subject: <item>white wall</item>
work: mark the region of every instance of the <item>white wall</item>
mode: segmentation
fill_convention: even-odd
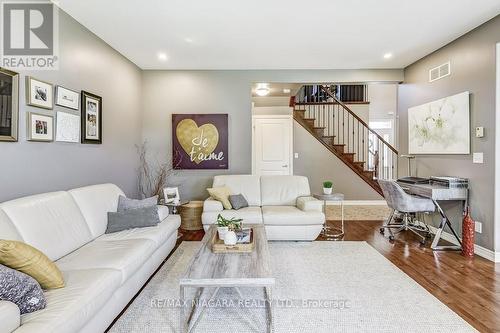
[[[494,218],[495,224],[494,228],[495,234],[495,240],[494,248],[496,252],[500,251],[500,42],[496,46],[496,105],[495,128],[496,128],[495,135],[495,201]]]
[[[253,101],[255,107],[259,107],[278,106],[289,106],[290,100],[290,96],[268,96],[264,97],[252,97],[252,103]]]
[[[252,110],[252,115],[293,115],[293,108],[288,106],[262,106],[260,107],[253,107]]]
[[[368,99],[370,102],[370,106],[369,115],[370,119],[393,119],[397,112],[397,98],[398,84],[369,84],[368,87]],[[392,115],[388,114],[392,111]]]

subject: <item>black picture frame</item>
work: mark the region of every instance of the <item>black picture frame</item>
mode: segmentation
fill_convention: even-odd
[[[81,91],[81,143],[84,144],[102,144],[102,97],[86,91]],[[91,122],[94,122],[93,126]]]

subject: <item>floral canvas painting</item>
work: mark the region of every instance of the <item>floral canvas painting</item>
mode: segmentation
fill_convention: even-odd
[[[470,121],[469,92],[464,92],[459,94],[451,96],[435,101],[408,109],[409,143],[409,154],[470,154]]]

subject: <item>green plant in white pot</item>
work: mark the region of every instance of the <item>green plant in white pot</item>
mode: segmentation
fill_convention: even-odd
[[[333,183],[330,181],[324,181],[323,184],[323,193],[326,195],[332,194],[333,188]]]
[[[242,219],[235,219],[234,217],[230,219],[226,219],[220,214],[218,214],[217,219],[217,227],[219,239],[224,240],[225,240],[225,236],[228,232],[231,227],[234,230],[242,228],[241,227],[241,223]]]

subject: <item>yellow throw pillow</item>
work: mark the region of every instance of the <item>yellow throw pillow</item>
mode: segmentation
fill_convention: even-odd
[[[227,187],[215,187],[213,188],[207,188],[207,190],[212,198],[216,200],[221,202],[225,210],[226,209],[232,209],[232,206],[229,200],[229,195],[231,195],[231,190]]]
[[[31,246],[23,242],[8,240],[0,240],[0,264],[22,272],[34,278],[40,284],[43,289],[54,289],[64,287],[64,281],[62,273],[58,268],[48,257],[38,250]]]

